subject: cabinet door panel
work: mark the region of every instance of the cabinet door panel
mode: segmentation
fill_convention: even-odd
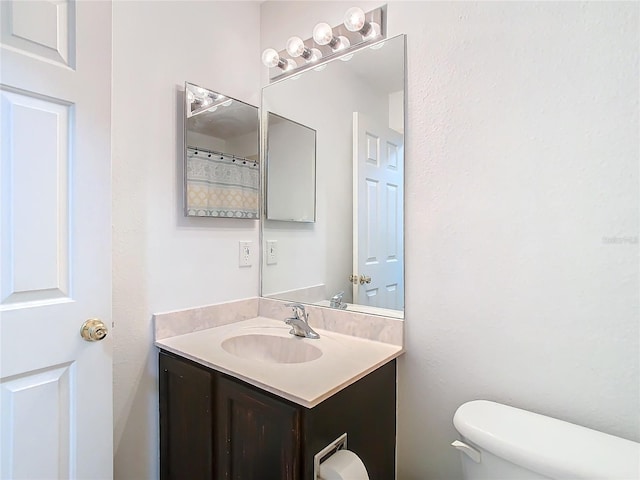
[[[198,480],[210,480],[214,478],[214,447],[213,434],[214,430],[213,393],[213,377],[209,371],[168,355],[160,353],[160,479],[165,480],[181,479]]]
[[[218,450],[219,470],[218,478],[229,480],[300,480],[300,414],[298,408],[248,388],[224,377],[220,376],[217,383]]]

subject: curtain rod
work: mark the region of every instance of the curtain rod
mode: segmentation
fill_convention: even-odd
[[[196,152],[200,151],[215,155],[219,155],[222,157],[230,157],[233,161],[238,160],[245,162],[253,163],[256,165],[260,162],[257,160],[252,160],[245,157],[242,157],[231,154],[226,153],[208,149],[188,145],[186,148],[195,150]]]

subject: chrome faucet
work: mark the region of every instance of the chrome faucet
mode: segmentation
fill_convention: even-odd
[[[344,291],[342,291],[331,297],[330,302],[330,307],[333,308],[341,309],[345,309],[347,308],[347,304],[342,302]]]
[[[298,336],[313,339],[317,339],[321,337],[308,325],[308,314],[306,313],[304,305],[297,303],[291,303],[284,305],[292,308],[293,313],[293,317],[285,319],[285,323],[291,326],[292,328],[289,333]]]

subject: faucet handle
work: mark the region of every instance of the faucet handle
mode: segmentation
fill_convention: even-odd
[[[291,307],[294,314],[295,318],[300,318],[299,314],[301,314],[303,318],[306,317],[305,307],[303,304],[297,303],[289,303],[284,305],[287,307]]]
[[[338,301],[342,301],[344,294],[346,292],[342,291],[336,294],[332,297],[332,300]]]

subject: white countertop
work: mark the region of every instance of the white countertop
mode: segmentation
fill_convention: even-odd
[[[154,343],[158,347],[234,377],[303,406],[311,408],[404,352],[401,346],[373,341],[316,328],[319,339],[298,338],[289,334],[290,327],[282,321],[263,317],[257,317],[251,319],[159,340]],[[227,352],[220,344],[228,338],[250,334],[278,336],[294,342],[306,342],[322,350],[323,355],[314,360],[302,363],[270,363],[246,359]]]

